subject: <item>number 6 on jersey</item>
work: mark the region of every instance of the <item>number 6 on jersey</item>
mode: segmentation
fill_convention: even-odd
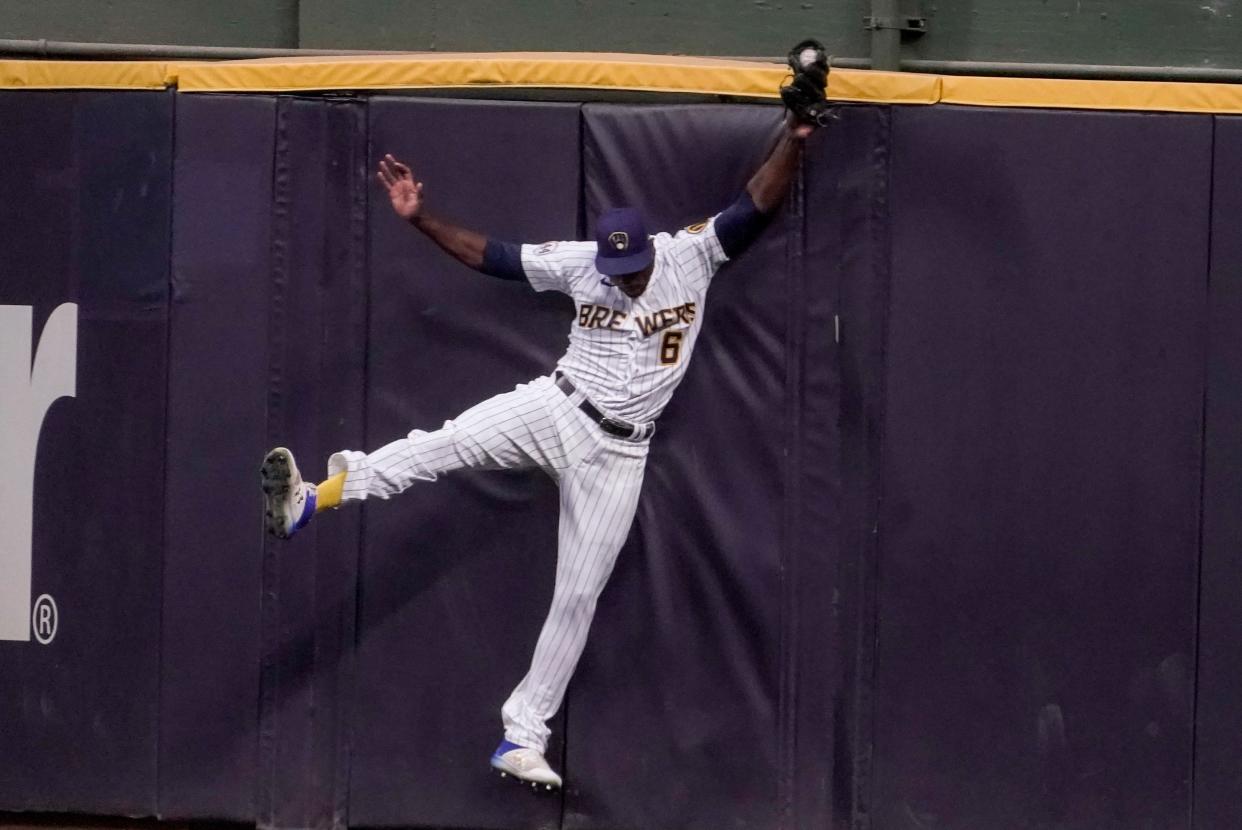
[[[669,330],[663,335],[660,350],[660,361],[661,365],[675,365],[678,361],[680,357],[681,347],[684,336],[684,332],[675,330]]]

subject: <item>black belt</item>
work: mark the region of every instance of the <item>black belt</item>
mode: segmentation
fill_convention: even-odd
[[[654,422],[638,425],[633,424],[606,416],[602,413],[584,397],[577,407],[597,423],[604,432],[618,437],[637,440],[643,440],[653,435],[655,431],[655,426]],[[571,396],[576,390],[572,382],[561,372],[557,371],[554,376],[557,387],[567,396]]]

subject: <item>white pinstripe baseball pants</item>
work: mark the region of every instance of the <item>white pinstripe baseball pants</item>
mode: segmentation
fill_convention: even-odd
[[[557,712],[584,646],[597,602],[631,526],[641,487],[649,442],[623,439],[608,435],[578,408],[582,391],[568,397],[546,376],[478,404],[433,433],[418,430],[369,454],[353,451],[336,452],[329,460],[329,475],[347,472],[342,500],[358,500],[373,496],[387,498],[420,481],[433,481],[444,473],[460,469],[500,469],[540,467],[558,482],[560,493],[558,554],[553,601],[536,646],[530,669],[502,707],[506,740],[544,752],[550,731],[545,723]]]

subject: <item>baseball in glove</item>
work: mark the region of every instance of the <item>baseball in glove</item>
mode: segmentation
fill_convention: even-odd
[[[823,45],[814,39],[807,39],[795,45],[788,54],[787,62],[792,71],[792,76],[788,83],[780,87],[780,95],[786,107],[799,122],[823,127],[831,117],[826,95],[826,87],[829,70],[828,59]]]

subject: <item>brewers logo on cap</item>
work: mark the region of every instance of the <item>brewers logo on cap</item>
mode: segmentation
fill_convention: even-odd
[[[655,258],[655,249],[647,234],[641,214],[635,208],[623,207],[604,211],[597,217],[595,231],[596,256],[595,264],[600,273],[607,276],[613,276],[636,273],[652,265]]]

